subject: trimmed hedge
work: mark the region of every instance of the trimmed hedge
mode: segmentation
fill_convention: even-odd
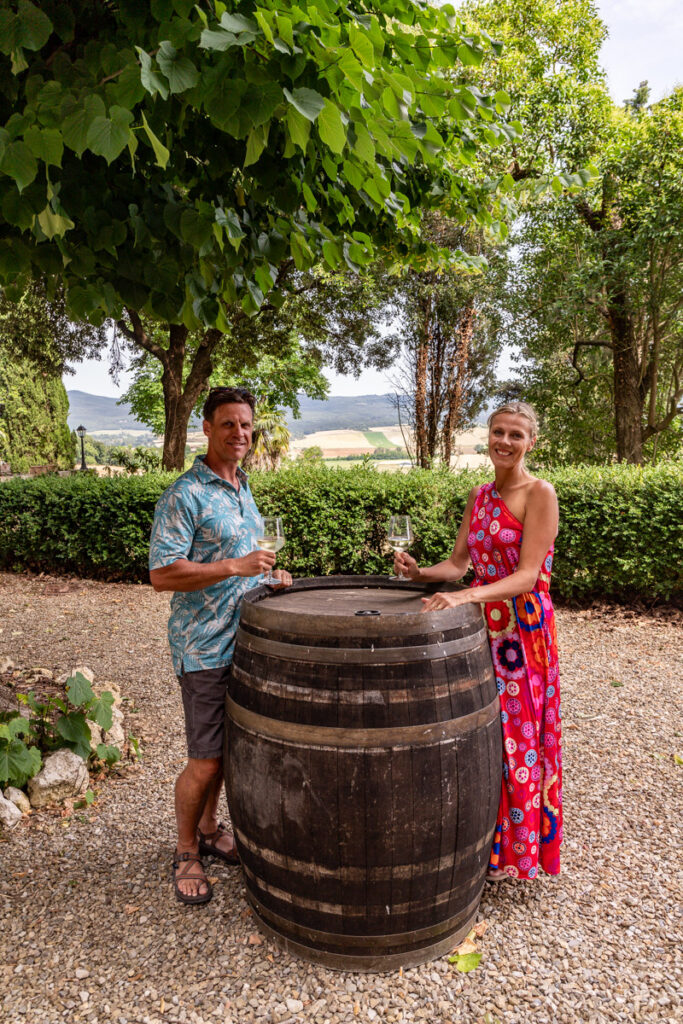
[[[391,557],[383,550],[387,519],[392,512],[409,513],[417,537],[410,552],[423,564],[444,558],[450,552],[470,487],[486,478],[480,474],[436,472],[384,473],[359,467],[348,470],[311,467],[252,474],[251,485],[262,514],[280,514],[285,522],[288,543],[278,560],[296,576],[388,573]],[[553,592],[566,599],[584,599],[598,596],[619,599],[678,600],[683,597],[682,559],[683,543],[683,468],[675,464],[652,467],[570,467],[545,474],[557,488],[561,514],[560,531],[556,545]],[[85,474],[73,477],[10,481],[0,485],[0,567],[11,570],[28,569],[106,579],[146,581],[149,533],[156,499],[173,478],[172,474],[151,474],[141,477],[98,478]]]

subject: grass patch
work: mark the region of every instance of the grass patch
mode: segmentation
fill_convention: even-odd
[[[389,440],[382,431],[377,431],[369,430],[363,432],[364,436],[370,445],[380,448],[400,448],[401,446]]]

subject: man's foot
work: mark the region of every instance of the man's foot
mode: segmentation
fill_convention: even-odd
[[[501,869],[497,869],[493,870],[489,870],[487,873],[486,878],[487,881],[496,882],[500,882],[505,880],[509,880],[511,877],[508,873]]]
[[[197,828],[199,850],[200,854],[217,857],[229,864],[235,865],[240,863],[233,833],[220,821],[215,831],[206,833]]]
[[[198,853],[189,852],[179,853],[176,849],[172,865],[172,875],[175,895],[182,902],[186,904],[197,905],[206,903],[212,898],[213,890],[204,872],[202,862]]]

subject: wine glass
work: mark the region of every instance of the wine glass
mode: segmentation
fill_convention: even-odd
[[[401,552],[406,551],[412,542],[413,538],[413,534],[411,528],[410,517],[406,515],[392,515],[390,518],[387,533],[387,539],[389,544],[395,552]],[[406,580],[410,578],[400,573],[389,578],[393,580]]]
[[[260,549],[275,552],[279,551],[285,545],[285,539],[281,517],[273,516],[275,517],[263,517],[261,521],[261,527],[258,534],[257,543]],[[263,579],[263,583],[271,586],[275,585],[279,585],[280,581],[274,576],[271,568],[268,573]]]

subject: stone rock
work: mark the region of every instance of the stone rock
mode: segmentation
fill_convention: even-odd
[[[300,1013],[303,1009],[303,1002],[300,1000],[290,998],[286,998],[286,1006],[290,1013]]]
[[[123,725],[124,718],[123,713],[117,706],[112,707],[112,714],[113,720],[111,729],[106,732],[104,742],[110,745],[117,746],[122,753],[125,743],[125,733]]]
[[[99,698],[103,693],[109,691],[112,695],[114,699],[114,706],[121,704],[121,693],[118,685],[110,681],[103,681],[93,686],[93,689]]]
[[[96,753],[98,744],[104,743],[104,739],[102,729],[98,724],[88,719],[88,724],[91,734],[90,747],[92,752]]]
[[[88,681],[92,684],[94,681],[95,676],[93,671],[89,667],[85,665],[79,665],[72,668],[69,674],[71,676],[75,676],[79,672],[88,679]]]
[[[6,657],[0,657],[0,675],[11,671],[15,668],[14,663],[10,658]]]
[[[5,789],[4,795],[5,799],[9,801],[19,808],[22,814],[28,813],[31,809],[30,801],[23,791],[15,787],[10,786]]]
[[[53,671],[45,667],[34,667],[29,670],[30,677],[34,679],[47,679],[51,680],[55,677]]]
[[[13,803],[0,794],[0,825],[8,831],[14,828],[22,818],[22,811]]]
[[[60,749],[46,759],[42,770],[28,782],[30,804],[35,808],[41,808],[50,803],[57,802],[80,794],[87,789],[89,776],[85,761],[80,756],[68,749]]]

